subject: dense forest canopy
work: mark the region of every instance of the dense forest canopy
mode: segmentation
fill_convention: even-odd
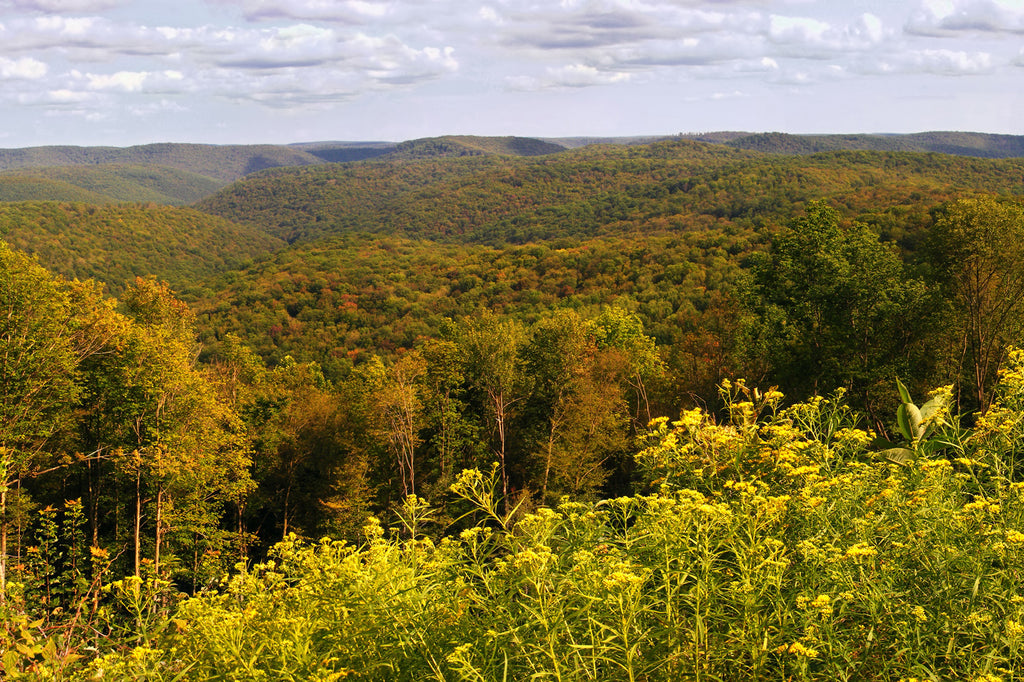
[[[497,594],[553,589],[589,551],[588,583],[557,618],[591,651],[550,649],[551,666],[579,665],[608,680],[644,669],[652,680],[703,670],[687,658],[726,644],[730,611],[776,608],[779,626],[744,621],[749,637],[773,646],[743,654],[744,671],[834,674],[805,652],[825,641],[792,616],[802,579],[838,588],[844,579],[804,545],[827,537],[818,505],[844,510],[843,547],[879,547],[888,522],[852,510],[884,498],[934,502],[898,533],[935,533],[936,509],[1016,495],[1022,333],[1024,162],[902,152],[846,151],[781,156],[680,139],[631,146],[595,145],[553,153],[519,139],[447,138],[357,162],[261,170],[186,209],[138,203],[0,202],[3,413],[0,417],[0,607],[8,617],[1,663],[11,679],[102,671],[131,676],[216,675],[192,639],[232,608],[224,601],[278,588],[303,604],[305,571],[347,572],[361,601],[369,567],[428,594],[427,577],[466,583],[470,602],[387,603],[425,647],[384,662],[358,662],[354,638],[318,657],[334,675],[365,665],[371,679],[418,679],[426,668],[456,678],[497,665],[448,641],[459,628],[508,647],[526,612],[496,614],[493,637],[479,609]],[[770,547],[795,573],[778,570],[770,597],[715,582],[720,612],[697,644],[665,639],[663,652],[642,633],[671,630],[696,612],[683,593],[725,571],[754,581],[753,560]],[[677,512],[697,538],[720,544],[698,576],[655,568],[659,549],[629,530],[666,523]],[[926,646],[907,671],[979,672],[1020,658],[1007,643],[992,660],[967,655],[968,668]],[[871,617],[851,606],[831,645],[848,647],[845,663],[878,672],[886,655],[849,642]],[[610,596],[628,622],[615,631],[579,620],[580,604]],[[1011,556],[973,541],[976,555],[949,559],[987,576]],[[216,593],[220,579],[236,565],[268,558],[279,557],[287,580],[266,563]],[[417,619],[432,612],[453,625],[427,638]],[[658,658],[624,664],[633,636]],[[519,676],[541,672],[515,656],[502,664]],[[1000,538],[1021,531],[1019,516],[1005,515]],[[954,518],[943,537],[976,537]],[[729,524],[756,507],[757,528]],[[980,640],[962,632],[951,639],[966,651]],[[398,524],[389,539],[377,518]],[[926,550],[949,554],[943,539]]]

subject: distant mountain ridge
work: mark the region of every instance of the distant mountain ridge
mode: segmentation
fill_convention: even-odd
[[[127,147],[94,147],[54,146],[13,149],[0,149],[0,170],[63,166],[83,166],[101,164],[120,164],[164,166],[216,179],[226,184],[258,170],[281,166],[298,166],[324,163],[323,159],[302,150],[283,145],[217,145],[182,143],[161,143]]]
[[[741,134],[735,133],[713,133],[685,136],[693,139],[724,144],[732,147],[765,153],[803,155],[822,152],[843,151],[903,151],[927,153],[938,153],[985,158],[1015,158],[1024,157],[1024,136],[966,132],[934,131],[910,134],[855,134],[799,135],[780,133]]]
[[[397,143],[384,141],[327,141],[274,145],[227,145],[165,143],[126,147],[93,147],[59,146],[0,149],[0,202],[32,200],[78,201],[91,203],[152,202],[169,205],[192,204],[257,171],[387,159],[403,161],[463,157],[531,157],[561,154],[597,145],[633,147],[671,140],[686,140],[768,155],[796,155],[848,151],[937,153],[991,159],[1024,158],[1024,136],[964,132],[938,131],[909,134],[846,134],[804,135],[774,132],[719,131],[661,136],[537,138],[533,137],[450,135],[409,140]]]

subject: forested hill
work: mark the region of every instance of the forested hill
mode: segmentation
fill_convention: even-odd
[[[77,166],[97,164],[121,164],[165,166],[209,177],[227,183],[258,170],[279,166],[297,166],[324,163],[322,159],[304,151],[281,145],[223,145],[163,143],[121,148],[117,147],[95,147],[53,146],[16,149],[0,149],[0,170],[56,166]]]
[[[201,209],[290,241],[291,246],[210,284],[211,296],[192,300],[202,320],[207,348],[216,352],[218,340],[233,332],[272,364],[289,355],[298,360],[317,360],[333,377],[373,354],[412,348],[420,339],[437,334],[447,316],[456,319],[484,308],[532,320],[558,307],[597,310],[604,305],[621,304],[638,313],[648,331],[693,378],[718,371],[714,357],[694,355],[724,348],[714,336],[734,322],[725,300],[734,290],[745,256],[764,247],[776,230],[801,215],[810,200],[824,200],[838,209],[846,222],[861,220],[883,239],[913,253],[929,221],[929,209],[952,198],[986,192],[1024,196],[1024,159],[996,160],[913,153],[839,152],[802,156],[769,155],[678,139],[640,146],[595,146],[534,158],[479,156],[412,160],[378,159],[352,164],[268,170],[246,178],[198,205]]]
[[[213,178],[165,166],[112,164],[40,167],[0,172],[0,201],[75,201],[99,204],[122,202],[152,202],[169,205],[184,205],[193,203],[215,192],[224,186],[224,182]]]
[[[182,291],[193,291],[198,283],[218,272],[242,266],[248,260],[280,247],[281,241],[260,232],[192,209],[147,205],[94,205],[79,203],[40,202],[0,203],[0,239],[25,252],[34,255],[50,270],[69,278],[94,279],[106,284],[109,294],[118,295],[133,277],[154,275]]]
[[[425,138],[403,142],[386,153],[388,157],[396,159],[411,159],[456,156],[504,155],[517,156],[540,156],[565,151],[566,147],[555,143],[532,138],[512,137],[446,136]]]
[[[727,146],[677,139],[639,146],[597,145],[541,157],[521,158],[494,155],[410,160],[377,159],[354,164],[272,169],[248,177],[198,204],[199,209],[259,228],[291,242],[346,232],[373,232],[439,239],[521,243],[567,236],[577,237],[636,230],[679,230],[700,228],[724,219],[749,226],[790,219],[806,199],[839,197],[854,213],[931,194],[943,197],[966,191],[1021,192],[1024,187],[1024,159],[991,160],[943,155],[882,152],[832,152],[806,156],[774,155],[738,150]]]
[[[733,134],[714,133],[697,137],[709,141],[719,141],[735,148],[782,154],[809,154],[825,151],[856,150],[930,152],[987,158],[1007,158],[1024,157],[1024,136],[975,133],[969,132],[925,132],[912,134],[801,135],[774,133],[750,134]]]
[[[1024,158],[1024,136],[952,132],[930,132],[907,135],[803,135],[725,131],[674,136],[536,138],[451,135],[410,140],[398,143],[378,141],[307,142],[284,145],[225,145],[162,143],[120,148],[60,146],[0,149],[0,181],[0,201],[35,200],[86,201],[91,203],[128,202],[152,202],[175,205],[192,203],[249,174],[270,168],[315,166],[330,163],[349,163],[367,160],[408,161],[456,157],[544,157],[560,155],[570,149],[591,152],[593,147],[648,147],[652,144],[670,145],[686,140],[769,154],[804,155],[828,151],[929,152],[985,158]]]
[[[757,152],[723,144],[742,135],[715,139],[589,145],[526,157],[547,148],[513,138],[432,140],[363,161],[259,170],[189,208],[141,203],[0,202],[0,326],[7,380],[0,382],[0,519],[7,545],[0,553],[0,679],[338,679],[356,673],[370,679],[585,677],[592,679],[684,679],[693,674],[750,679],[993,679],[1023,666],[1024,475],[1024,317],[1024,161],[901,151]],[[82,197],[98,202],[114,190],[98,176]],[[50,171],[35,176],[40,185],[76,187]],[[99,278],[107,288],[55,276]],[[712,625],[693,635],[693,614]]]

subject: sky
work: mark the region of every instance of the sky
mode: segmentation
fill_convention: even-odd
[[[656,135],[732,130],[802,133],[898,133],[945,130],[1024,134],[1024,0],[350,0],[0,0],[0,148],[58,144],[126,146],[156,142],[279,143],[336,140],[401,140],[448,134],[556,137]]]

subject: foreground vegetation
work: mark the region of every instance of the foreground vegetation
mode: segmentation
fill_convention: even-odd
[[[6,668],[8,679],[67,679],[72,673],[97,679],[180,680],[426,680],[564,679],[569,680],[789,679],[800,680],[1014,680],[1024,662],[1024,602],[1019,577],[1024,565],[1024,483],[1018,480],[1024,436],[1024,353],[1017,351],[1002,375],[997,400],[973,429],[963,429],[949,412],[950,389],[939,389],[924,407],[903,403],[907,439],[900,460],[872,448],[873,434],[858,427],[841,394],[780,409],[781,393],[753,391],[740,382],[721,386],[727,416],[720,421],[696,408],[675,421],[656,420],[637,459],[648,491],[598,502],[564,501],[552,508],[504,511],[498,475],[465,470],[451,486],[463,515],[445,527],[425,501],[411,495],[397,511],[390,531],[371,518],[358,545],[327,539],[308,544],[290,536],[261,564],[239,567],[215,587],[181,602],[167,583],[146,576],[83,588],[70,621],[36,606],[25,584],[9,590]]]

